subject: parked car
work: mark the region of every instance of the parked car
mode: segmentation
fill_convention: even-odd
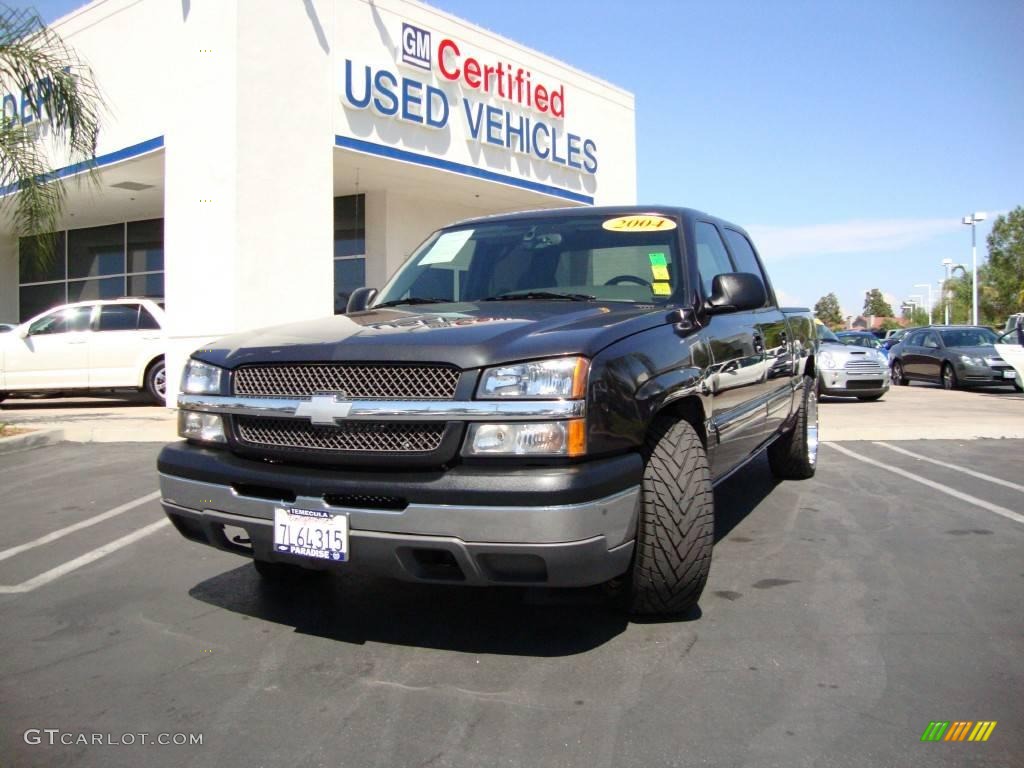
[[[1020,324],[1013,329],[1000,334],[995,344],[996,353],[1014,368],[1017,374],[1014,380],[1014,387],[1019,391],[1024,391],[1024,324]]]
[[[994,346],[999,338],[991,329],[980,326],[929,326],[916,329],[906,335],[903,340],[890,351],[890,362],[893,383],[906,386],[911,380],[938,383],[947,389],[984,385],[1014,384],[1017,375],[1013,367],[999,356]]]
[[[1009,316],[1002,331],[1004,333],[1015,330],[1024,326],[1024,313],[1016,313]]]
[[[887,360],[888,354],[888,350],[882,346],[880,341],[873,332],[861,331],[840,331],[835,333],[836,337],[845,344],[850,344],[880,351]]]
[[[12,331],[16,326],[15,324],[0,323],[0,333],[4,333]]]
[[[53,308],[19,325],[13,331],[0,335],[0,401],[10,396],[52,392],[73,393],[90,393],[129,389],[148,392],[155,402],[164,404],[166,395],[166,377],[164,365],[165,336],[163,330],[164,312],[157,303],[148,299],[128,298],[115,300],[84,301]]]
[[[904,337],[907,332],[914,329],[910,328],[902,328],[900,329],[892,329],[887,332],[885,337],[882,341],[882,346],[887,352]]]
[[[880,350],[871,345],[846,343],[824,325],[817,325],[820,345],[817,358],[817,375],[818,391],[820,395],[843,397],[854,397],[863,401],[872,401],[880,399],[890,387],[889,370],[885,357]],[[869,332],[865,334],[874,341]]]
[[[779,478],[808,478],[816,471],[818,418],[813,376],[814,328],[809,309],[780,309],[756,252],[743,229],[695,210],[658,207],[528,211],[461,222],[435,233],[406,261],[379,294],[369,287],[352,292],[345,315],[231,336],[191,355],[178,401],[180,441],[163,448],[158,463],[163,509],[187,539],[251,557],[262,578],[285,581],[311,569],[373,572],[412,581],[458,584],[558,587],[611,583],[636,614],[673,614],[697,604],[708,574],[715,529],[712,485],[742,469],[762,449]]]

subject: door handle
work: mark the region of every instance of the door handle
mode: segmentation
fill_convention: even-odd
[[[754,334],[753,339],[753,344],[754,352],[759,354],[764,352],[764,348],[762,336],[759,334]]]
[[[84,344],[86,343],[86,340],[82,339],[83,340],[69,340],[68,339],[67,344],[71,345]]]

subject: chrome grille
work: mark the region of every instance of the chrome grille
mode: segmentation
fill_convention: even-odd
[[[850,373],[861,374],[870,374],[881,375],[882,371],[881,367],[876,361],[863,359],[851,359],[845,365],[845,370]]]
[[[450,367],[325,363],[240,367],[234,374],[234,393],[239,396],[297,398],[307,398],[318,393],[338,393],[349,399],[402,399],[451,400],[454,396],[459,377],[459,371]]]
[[[438,450],[445,428],[443,423],[408,424],[361,422],[351,422],[336,426],[316,426],[301,420],[240,416],[236,420],[237,433],[241,441],[255,446],[309,450],[362,452],[427,452]]]

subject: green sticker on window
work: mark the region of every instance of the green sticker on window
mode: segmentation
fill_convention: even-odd
[[[667,264],[666,258],[664,253],[660,252],[649,253],[649,259],[652,266],[666,266]]]

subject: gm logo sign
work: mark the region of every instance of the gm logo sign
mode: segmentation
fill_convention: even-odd
[[[428,70],[431,70],[431,37],[430,32],[403,22],[402,31],[402,62]]]

